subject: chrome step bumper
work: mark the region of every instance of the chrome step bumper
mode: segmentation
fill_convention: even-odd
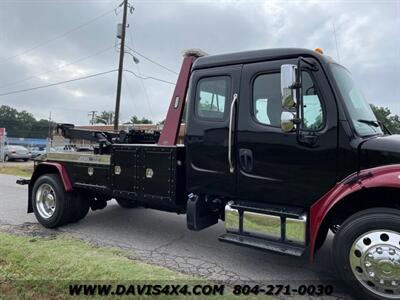
[[[282,207],[274,205],[264,205],[262,206],[258,203],[235,202],[231,201],[225,205],[225,228],[228,234],[232,234],[240,237],[254,239],[254,241],[269,241],[280,244],[281,243],[290,246],[304,248],[307,244],[307,213],[298,208],[294,208]]]
[[[219,241],[231,243],[244,246],[253,247],[260,249],[278,252],[295,256],[302,256],[305,250],[305,248],[299,246],[289,245],[290,244],[280,242],[267,240],[258,238],[229,233],[227,233],[219,237]]]

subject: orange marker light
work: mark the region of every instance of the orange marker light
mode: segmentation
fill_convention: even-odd
[[[324,54],[323,50],[320,48],[315,48],[314,51],[322,55]]]

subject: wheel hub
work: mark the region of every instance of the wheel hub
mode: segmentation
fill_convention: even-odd
[[[388,280],[396,280],[400,269],[400,249],[394,246],[378,245],[368,250],[364,260],[364,265],[368,275],[372,278],[376,278],[375,277]]]
[[[353,244],[349,255],[351,268],[356,278],[370,291],[380,296],[395,299],[400,299],[400,233],[387,230],[378,230],[363,234]]]
[[[40,185],[36,193],[36,207],[39,214],[42,218],[47,219],[51,217],[54,213],[56,208],[56,198],[54,189],[48,184],[44,183],[44,184]]]

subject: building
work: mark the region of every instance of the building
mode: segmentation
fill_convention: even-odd
[[[47,141],[46,139],[27,138],[23,138],[7,137],[6,139],[6,143],[10,145],[19,145],[27,147],[44,147],[42,148],[46,147]]]

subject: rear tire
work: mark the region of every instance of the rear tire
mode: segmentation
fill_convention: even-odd
[[[137,202],[132,200],[121,198],[117,198],[116,200],[120,207],[128,209],[133,208],[139,207],[138,206]]]
[[[33,187],[31,200],[33,209],[35,216],[41,225],[48,228],[54,228],[65,224],[69,222],[74,209],[75,195],[72,193],[65,192],[64,187],[58,175],[54,174],[46,174],[48,175],[43,175],[37,179]]]
[[[335,266],[340,279],[344,280],[355,296],[361,299],[400,299],[400,211],[396,209],[384,208],[374,208],[359,212],[348,218],[340,227],[335,235],[332,249],[332,253]]]
[[[90,203],[89,198],[87,194],[83,192],[78,192],[75,197],[74,200],[74,207],[70,219],[71,222],[76,222],[82,219],[88,214],[90,206]]]

